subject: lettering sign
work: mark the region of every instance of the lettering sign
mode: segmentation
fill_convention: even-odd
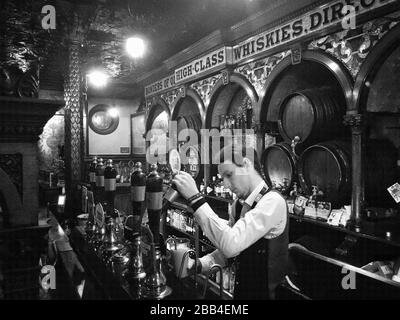
[[[149,85],[145,87],[145,97],[151,96],[158,93],[162,92],[170,88],[175,85],[175,75],[173,74]]]
[[[348,20],[356,19],[356,16],[384,6],[397,0],[339,0],[322,6],[312,11],[301,17],[291,20],[283,25],[273,28],[258,35],[250,38],[233,47],[233,62],[234,64],[284,44],[297,40],[302,37],[308,35],[337,24],[341,24],[343,28],[349,27]]]
[[[205,73],[218,67],[226,65],[228,61],[228,56],[230,51],[227,47],[223,47],[189,63],[175,70],[175,83],[181,83],[187,80]]]

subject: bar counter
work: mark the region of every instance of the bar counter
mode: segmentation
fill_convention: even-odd
[[[140,300],[149,298],[144,298],[139,295],[144,279],[140,280],[127,280],[122,275],[127,265],[115,263],[106,264],[97,254],[91,244],[86,241],[84,228],[79,225],[71,229],[70,237],[70,243],[85,271],[86,276],[91,283],[95,286],[96,296],[92,294],[83,295],[83,299],[87,298],[91,299],[128,300]],[[204,299],[203,292],[204,288],[201,281],[196,284],[193,278],[178,279],[169,266],[165,266],[165,275],[167,279],[167,285],[172,289],[172,293],[164,299],[171,300],[191,300]],[[219,299],[219,296],[215,293],[215,288],[209,287],[205,299],[209,300]]]

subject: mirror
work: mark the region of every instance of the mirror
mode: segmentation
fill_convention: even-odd
[[[116,113],[116,109],[106,104],[97,104],[90,110],[88,118],[89,127],[95,132],[99,134],[104,135],[109,134],[113,132],[117,129],[119,122],[119,116],[117,111]]]

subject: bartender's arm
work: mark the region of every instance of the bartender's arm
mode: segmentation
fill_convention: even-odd
[[[194,216],[204,233],[219,250],[218,256],[221,254],[226,258],[234,257],[263,237],[275,237],[283,232],[286,222],[286,204],[283,198],[273,191],[260,200],[254,209],[249,210],[246,215],[237,221],[232,227],[228,225],[224,219],[219,218],[207,203],[203,204],[195,211]],[[180,193],[187,199],[199,192],[194,180],[189,174],[182,172],[175,177],[174,181]],[[217,252],[213,255],[217,256]]]

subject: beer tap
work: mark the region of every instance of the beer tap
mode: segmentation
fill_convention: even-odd
[[[156,299],[161,299],[172,293],[172,289],[166,285],[166,278],[162,269],[162,259],[160,247],[160,220],[162,208],[162,192],[163,180],[157,172],[157,165],[153,164],[151,167],[151,173],[147,176],[146,187],[146,201],[149,223],[149,232],[151,241],[152,261],[152,270],[150,274],[146,275],[143,295],[146,297]]]
[[[143,263],[143,259],[141,249],[141,226],[144,209],[144,205],[146,189],[146,175],[142,172],[142,163],[138,162],[134,166],[134,171],[131,176],[131,193],[132,211],[132,215],[127,218],[132,218],[133,220],[132,234],[128,236],[132,243],[132,255],[129,263],[128,268],[124,274],[126,278],[140,279],[146,276]]]
[[[104,187],[106,203],[106,215],[105,232],[102,238],[103,243],[102,252],[103,257],[106,262],[111,262],[115,253],[125,247],[121,242],[122,238],[118,235],[121,228],[121,224],[120,219],[118,212],[115,208],[114,205],[116,189],[116,178],[117,172],[113,165],[112,159],[107,161],[107,166],[104,171]],[[127,257],[120,257],[117,259],[121,259],[126,262]]]
[[[299,136],[295,136],[293,140],[291,141],[291,145],[292,151],[296,158],[298,158],[299,157],[296,152],[296,150],[295,150],[298,143],[300,142],[301,138]]]
[[[209,279],[211,275],[217,272],[220,272],[219,291],[221,301],[223,298],[223,270],[220,264],[214,264],[210,269],[207,274],[206,280],[203,293],[203,298],[205,298],[207,292]]]

